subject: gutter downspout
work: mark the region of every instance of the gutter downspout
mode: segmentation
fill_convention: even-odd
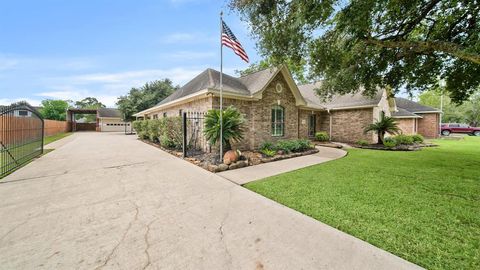
[[[332,116],[330,112],[330,109],[327,109],[327,113],[329,114],[329,140],[331,143],[332,139]]]

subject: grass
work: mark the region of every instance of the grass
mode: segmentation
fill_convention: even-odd
[[[74,133],[68,132],[64,133],[59,133],[55,135],[50,136],[46,136],[44,139],[44,145],[46,145],[53,142],[66,137],[71,135]]]
[[[438,140],[439,147],[427,148],[417,152],[405,152],[351,149],[345,158],[317,165],[247,184],[247,188],[323,222],[428,269],[480,269],[480,138],[469,137],[459,141]]]
[[[41,149],[41,140],[39,140],[20,145],[14,150],[11,149],[12,146],[8,146],[19,164],[20,165],[2,177],[4,177],[10,174],[29,163],[33,158],[41,156],[46,154],[52,151],[54,149],[44,149],[43,154],[38,156]],[[0,149],[0,168],[4,168],[6,166],[13,168],[9,166],[15,166],[14,161],[8,154],[4,153],[5,149]],[[73,133],[60,133],[58,134],[44,137],[44,145],[48,144],[71,135]],[[11,165],[6,165],[10,163]]]

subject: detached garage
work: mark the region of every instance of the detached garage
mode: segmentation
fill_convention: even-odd
[[[125,125],[129,130],[130,123],[122,121],[121,113],[118,109],[108,108],[101,108],[97,110],[97,116],[98,130],[102,132],[125,132]]]
[[[67,114],[68,130],[72,132],[81,131],[89,131],[112,132],[125,132],[125,130],[130,130],[130,123],[123,121],[121,113],[118,109],[110,108],[88,109],[81,109],[71,108],[67,110]],[[96,122],[77,122],[76,117],[79,114],[90,114],[96,116]]]

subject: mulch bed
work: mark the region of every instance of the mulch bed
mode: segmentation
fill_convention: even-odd
[[[222,163],[220,164],[218,153],[207,153],[199,151],[190,151],[186,154],[189,156],[183,159],[187,161],[212,172],[219,172],[229,170],[271,162],[286,159],[307,155],[318,153],[319,149],[313,148],[315,149],[310,149],[303,152],[299,152],[286,154],[277,154],[272,157],[264,157],[261,153],[254,151],[242,151],[238,161],[228,165]],[[183,155],[182,151],[165,148],[156,143],[146,140],[138,139],[144,142],[158,148],[175,156],[181,158]]]
[[[400,145],[393,147],[389,148],[385,146],[382,144],[372,144],[364,146],[360,145],[355,145],[353,146],[357,148],[368,149],[377,150],[398,151],[416,151],[420,150],[425,147],[435,147],[439,145],[437,145],[429,143],[414,143],[416,144],[408,145]]]

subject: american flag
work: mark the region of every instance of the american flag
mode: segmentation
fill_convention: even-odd
[[[222,21],[222,37],[221,42],[222,40],[222,45],[224,45],[232,49],[240,58],[248,63],[249,59],[246,53],[241,44],[227,25]]]

